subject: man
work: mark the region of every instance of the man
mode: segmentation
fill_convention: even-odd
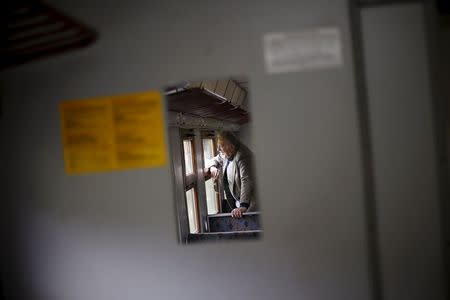
[[[231,212],[232,217],[237,218],[241,218],[243,213],[247,211],[252,211],[256,210],[256,206],[254,194],[255,187],[252,169],[252,154],[250,150],[241,143],[232,132],[224,131],[217,134],[217,139],[219,154],[212,159],[212,164],[208,169],[214,179],[218,179],[220,177],[226,197],[222,202],[222,212]]]

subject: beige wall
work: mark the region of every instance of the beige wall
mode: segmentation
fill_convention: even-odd
[[[414,3],[390,5],[362,9],[362,29],[367,81],[368,101],[373,154],[377,226],[379,245],[380,271],[382,276],[383,298],[387,300],[406,299],[444,299],[443,289],[447,283],[443,278],[444,270],[442,244],[441,204],[438,191],[439,182],[434,127],[432,90],[427,39],[427,31],[424,7],[419,1]]]

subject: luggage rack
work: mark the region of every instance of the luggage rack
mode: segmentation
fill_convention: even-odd
[[[242,125],[250,121],[248,112],[242,108],[233,104],[225,99],[223,97],[201,87],[196,87],[192,88],[184,89],[167,95],[168,101],[168,107],[169,111],[184,113],[198,117],[209,118],[235,123]]]
[[[41,58],[82,48],[91,44],[98,39],[98,34],[92,29],[69,17],[49,6],[37,0],[23,0],[21,1],[7,1],[5,8],[5,34],[2,38],[2,43],[3,47],[0,48],[0,69],[8,68]]]

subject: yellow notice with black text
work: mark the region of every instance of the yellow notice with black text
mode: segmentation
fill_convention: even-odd
[[[138,168],[157,167],[165,165],[167,158],[164,131],[163,112],[161,94],[156,91],[142,93],[62,102],[60,106],[64,151],[65,167],[67,174],[75,174]]]

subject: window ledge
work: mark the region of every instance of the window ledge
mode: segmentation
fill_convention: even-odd
[[[192,243],[200,241],[210,241],[215,242],[223,240],[248,240],[257,239],[261,236],[262,232],[261,230],[251,230],[247,231],[242,231],[220,232],[213,232],[205,233],[189,234],[188,239],[188,243]]]
[[[259,212],[249,212],[247,213],[243,213],[243,218],[233,218],[230,213],[224,213],[213,215],[208,215],[209,232],[228,232],[251,231],[260,230]]]

